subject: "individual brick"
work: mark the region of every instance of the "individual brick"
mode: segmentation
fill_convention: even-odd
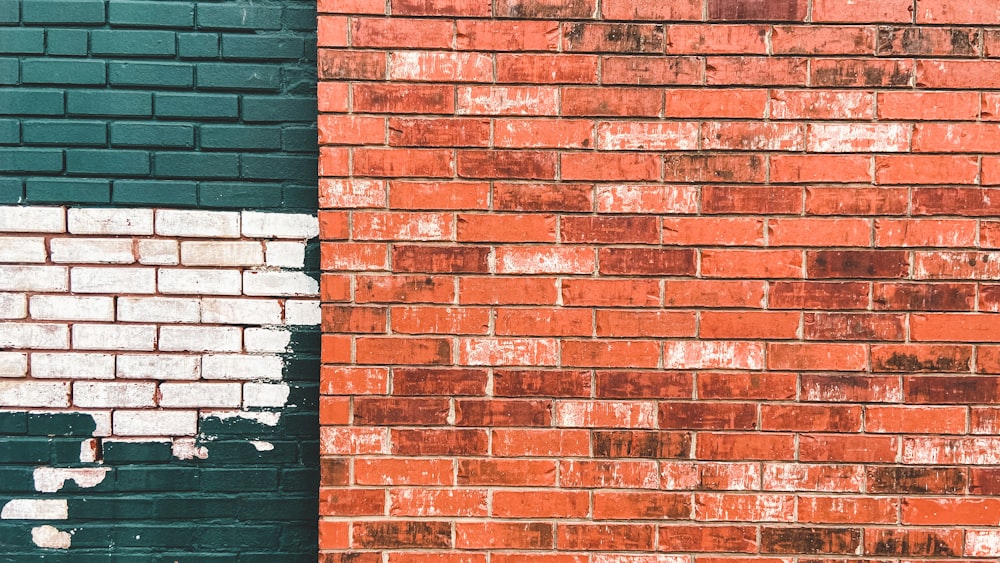
[[[115,377],[129,379],[184,380],[194,380],[200,378],[201,368],[201,357],[194,355],[177,355],[158,353],[137,355],[120,354],[116,357],[115,370]],[[161,333],[161,350],[163,345]]]
[[[69,290],[69,283],[68,268],[56,266],[36,266],[0,265],[0,291],[35,291],[64,292]]]
[[[69,326],[61,324],[37,323],[18,323],[2,322],[0,326],[0,346],[7,348],[44,349],[69,349],[68,341],[69,335]]]
[[[205,298],[201,300],[201,322],[213,324],[262,325],[272,325],[281,324],[282,314],[282,307],[278,300],[248,299],[227,299]]]
[[[105,3],[86,0],[68,0],[64,3],[56,4],[42,0],[23,0],[22,7],[22,22],[28,23],[102,24],[105,22]]]
[[[218,295],[240,295],[242,288],[242,277],[238,270],[223,270],[180,268],[160,268],[157,277],[157,288],[159,292],[167,294]]]
[[[6,381],[0,381],[0,405],[7,407],[61,408],[69,406],[70,383],[66,382]]]
[[[152,94],[144,92],[137,92],[106,90],[71,90],[66,93],[66,112],[72,115],[119,116],[152,116]]]
[[[159,27],[176,28],[193,27],[195,5],[189,2],[153,2],[137,1],[119,2],[111,1],[108,6],[108,21],[112,26]]]
[[[30,315],[32,319],[47,320],[114,321],[114,300],[110,297],[60,296],[55,295],[33,295],[30,299]]]
[[[279,356],[220,355],[207,355],[203,357],[202,370],[202,378],[209,379],[256,380],[281,380],[284,363]]]
[[[93,350],[151,350],[155,349],[156,333],[156,327],[151,325],[123,325],[75,324],[72,336],[74,349]]]
[[[96,30],[91,32],[91,52],[96,55],[106,55],[136,57],[171,57],[177,54],[175,33],[167,31],[139,31],[117,30]]]
[[[241,329],[234,327],[171,326],[162,326],[159,332],[158,349],[164,351],[229,351],[234,352],[241,350]]]
[[[154,293],[156,288],[156,272],[154,268],[88,267],[75,267],[70,270],[71,286],[72,291],[76,293]]]
[[[237,408],[241,405],[242,395],[241,385],[237,383],[200,383],[161,383],[158,387],[160,395],[158,403],[161,407],[178,408]]]
[[[119,436],[185,436],[194,435],[197,430],[198,412],[193,410],[188,411],[180,410],[173,411],[131,410],[117,410],[113,416],[113,425],[114,433]]]
[[[125,239],[64,238],[50,239],[50,259],[55,263],[93,263],[116,264],[129,264],[135,261],[131,240]]]
[[[118,297],[116,303],[116,320],[130,322],[177,323],[197,323],[201,321],[200,306],[199,300],[194,298],[132,297]]]
[[[157,387],[155,383],[130,382],[73,382],[73,405],[79,407],[102,408],[135,408],[152,407],[156,405],[155,395]]]

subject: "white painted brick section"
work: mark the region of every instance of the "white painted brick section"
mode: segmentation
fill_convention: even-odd
[[[160,406],[172,408],[194,408],[203,407],[226,408],[239,408],[242,398],[241,383],[161,383],[160,388]]]
[[[65,212],[64,208],[46,207],[26,207],[4,206],[0,208],[0,232],[29,232],[58,233],[65,232]]]
[[[92,235],[153,235],[153,209],[119,209],[97,208],[74,208],[67,211],[68,231],[73,234]]]
[[[192,269],[159,269],[159,291],[168,294],[213,295],[240,295],[242,287],[242,278],[240,272],[236,270]]]
[[[235,352],[240,351],[242,347],[242,332],[240,328],[234,327],[188,326],[162,326],[160,330],[159,349],[163,351],[212,351]]]
[[[0,237],[0,262],[7,263],[44,263],[46,260],[46,254],[45,239],[38,237]]]
[[[0,348],[39,349],[67,349],[69,345],[68,339],[69,329],[68,325],[36,323],[0,323]]]
[[[72,292],[85,293],[128,294],[150,294],[156,292],[156,272],[155,268],[89,267],[75,267],[70,270]]]
[[[244,380],[280,380],[282,376],[283,364],[282,358],[278,356],[222,355],[207,355],[203,358],[202,369],[202,378],[207,379]]]
[[[286,330],[277,329],[255,328],[246,328],[244,331],[244,346],[247,352],[252,353],[278,353],[287,352],[289,348],[291,340],[291,332]]]
[[[89,408],[131,408],[152,407],[156,405],[155,395],[157,387],[155,383],[133,382],[75,382],[73,386],[73,393],[72,400],[74,406]]]
[[[15,352],[0,352],[0,377],[9,378],[17,378],[24,377],[27,373],[27,354]]]
[[[152,354],[144,354],[142,355],[118,355],[116,365],[116,374],[118,378],[127,379],[181,380],[195,380],[200,377],[201,369],[201,357],[192,355]]]
[[[68,501],[64,499],[14,499],[7,502],[0,511],[0,519],[11,520],[63,520],[68,519]]]
[[[64,353],[35,353],[31,355],[31,368],[32,377],[43,378],[76,379],[113,379],[115,372],[115,357],[110,354],[95,354],[72,352]]]
[[[78,296],[36,295],[30,298],[30,315],[32,319],[41,320],[114,321],[114,300],[110,297],[97,296],[89,297]]]
[[[67,268],[58,266],[14,266],[0,265],[0,291],[56,291],[63,292],[69,289]]]
[[[286,403],[290,392],[289,387],[285,384],[246,383],[243,388],[244,404],[244,408],[270,407],[283,407]]]
[[[240,212],[224,212],[173,210],[156,210],[155,225],[156,234],[163,236],[191,237],[202,238],[240,238]]]
[[[88,324],[76,324],[73,328],[73,345],[74,349],[97,350],[154,350],[156,346],[156,337],[157,327],[153,325],[137,325],[115,324],[106,325]]]
[[[321,313],[320,302],[312,300],[307,301],[303,300],[288,300],[285,304],[285,323],[289,325],[307,325],[312,326],[321,324]]]
[[[197,430],[197,411],[172,411],[140,410],[136,411],[126,410],[114,411],[113,418],[113,431],[115,435],[124,436],[187,436],[194,435]]]
[[[242,241],[235,242],[217,241],[209,242],[199,241],[181,242],[181,261],[182,265],[203,266],[256,266],[264,264],[264,254],[262,244],[258,242]]]
[[[315,238],[320,234],[317,216],[302,214],[268,213],[249,211],[243,211],[243,236],[258,238],[281,238],[305,240]]]
[[[265,251],[266,257],[265,264],[273,267],[294,268],[303,268],[305,260],[305,244],[301,242],[281,241],[267,241]]]
[[[27,299],[24,294],[16,293],[0,293],[0,319],[20,319],[27,316]]]
[[[19,380],[0,381],[0,407],[20,407],[24,408],[37,407],[69,407],[70,384],[66,382],[50,382]]]
[[[134,322],[179,323],[197,323],[201,320],[200,301],[194,298],[129,297],[119,297],[117,301],[117,317],[119,321]]]
[[[179,246],[178,242],[172,240],[152,239],[147,240],[139,240],[136,245],[139,263],[147,265],[175,265],[179,264]]]
[[[103,239],[81,238],[59,238],[50,240],[51,260],[55,263],[92,263],[115,264],[129,264],[135,262],[132,239]]]
[[[216,324],[267,325],[274,325],[281,324],[282,314],[281,305],[278,300],[258,299],[222,299],[204,298],[202,302],[202,322]]]
[[[271,271],[248,271],[243,273],[243,291],[245,295],[264,296],[313,296],[318,294],[319,289],[318,282],[311,277],[301,272]]]

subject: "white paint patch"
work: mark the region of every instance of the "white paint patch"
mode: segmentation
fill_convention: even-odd
[[[32,528],[32,541],[37,547],[53,549],[69,549],[71,546],[72,533],[61,531],[54,527],[47,525]]]
[[[189,438],[183,438],[174,440],[171,447],[173,457],[181,460],[200,459],[207,459],[209,456],[208,448],[196,445],[195,439]]]
[[[92,488],[103,482],[110,468],[71,468],[37,467],[33,474],[35,489],[40,492],[55,493],[64,487],[67,480],[73,480],[79,488]]]
[[[250,443],[254,446],[257,451],[261,452],[266,451],[270,451],[274,450],[274,446],[272,443],[263,441],[251,441]]]
[[[222,420],[229,420],[235,418],[250,420],[268,426],[274,427],[279,423],[281,416],[281,412],[260,412],[238,411],[210,411],[202,414],[201,418],[204,419],[213,417]]]
[[[68,518],[68,505],[66,499],[51,499],[47,500],[37,499],[13,499],[5,504],[0,514],[0,519],[9,520],[64,520]]]

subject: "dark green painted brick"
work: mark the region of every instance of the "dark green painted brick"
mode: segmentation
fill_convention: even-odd
[[[270,441],[275,449],[263,452],[258,452],[253,445],[245,440],[219,440],[211,443],[211,454],[218,465],[226,465],[231,464],[244,465],[249,463],[256,464],[278,464],[293,463],[298,460],[298,445],[293,442]]]
[[[123,150],[77,149],[71,149],[66,151],[66,169],[68,174],[81,175],[121,176],[146,175],[150,173],[150,162],[149,153],[143,151]]]
[[[197,68],[197,85],[202,88],[238,90],[277,90],[281,84],[281,74],[279,66],[269,65],[222,63],[198,63]]]
[[[241,548],[274,546],[278,542],[279,530],[272,526],[226,526],[219,525],[202,528],[194,531],[194,542],[196,546],[207,547],[211,546],[220,547],[237,547]]]
[[[47,462],[49,459],[49,440],[44,438],[6,437],[0,437],[0,459],[4,460],[4,464],[19,463],[32,463]]]
[[[284,19],[285,27],[291,30],[300,31],[311,31],[316,29],[316,20],[317,16],[314,3],[312,6],[300,7],[289,6],[284,9]]]
[[[67,112],[72,115],[136,116],[148,116],[152,114],[152,94],[148,92],[136,92],[108,90],[69,90],[67,94]]]
[[[197,7],[197,23],[200,28],[276,30],[281,28],[281,8],[277,6],[263,6],[249,2],[227,2],[218,4],[199,3]]]
[[[245,183],[210,183],[202,182],[199,187],[199,204],[206,207],[217,208],[276,208],[281,206],[283,200],[281,186],[277,184]]]
[[[40,145],[75,145],[104,146],[107,141],[107,124],[102,121],[52,120],[35,119],[23,121],[23,138],[25,144]]]
[[[22,63],[22,81],[27,84],[59,84],[92,85],[105,84],[107,80],[105,62],[100,60],[56,59],[24,59]]]
[[[200,470],[195,468],[159,467],[154,470],[140,466],[122,466],[115,471],[116,489],[121,492],[160,491],[195,491],[199,489],[200,481]]]
[[[252,519],[254,514],[267,514],[270,519],[289,521],[309,518],[318,513],[318,503],[316,499],[303,496],[298,498],[292,497],[286,502],[276,506],[271,497],[262,495],[257,497],[244,497],[239,500],[240,506],[239,518],[244,519]]]
[[[112,85],[165,87],[174,88],[186,88],[193,86],[193,69],[192,65],[173,63],[130,62],[114,62],[109,64],[109,78]]]
[[[0,53],[11,54],[40,54],[44,52],[45,34],[44,30],[40,29],[20,28],[6,28],[0,30]]]
[[[88,33],[86,30],[70,29],[48,29],[46,32],[46,53],[52,55],[75,56],[86,56],[88,53]]]
[[[96,424],[92,416],[78,413],[68,413],[64,414],[29,414],[27,421],[29,434],[45,436],[69,436],[88,437],[92,436],[96,428]],[[67,182],[79,182],[76,180],[70,180]]]
[[[10,466],[4,467],[0,466],[0,495],[5,495],[13,493],[35,492],[33,474],[33,467],[24,467]]]
[[[102,179],[39,178],[31,178],[26,181],[26,200],[31,203],[110,203],[110,181]],[[79,459],[79,446],[76,446],[76,459]]]
[[[16,549],[23,549],[31,547],[34,545],[31,539],[30,526],[26,526],[24,522],[0,520],[0,546],[3,546],[4,556],[7,558],[4,563],[18,563],[19,559],[10,558],[9,554]],[[11,499],[8,498],[0,498],[0,503],[5,504]]]
[[[90,495],[84,496],[74,495],[68,499],[69,512],[74,519],[99,520],[123,520],[128,521],[153,519],[155,514],[154,506],[155,499],[144,496],[118,496],[114,497]],[[114,473],[107,474],[102,484],[107,483],[113,484],[115,480]]]
[[[239,155],[227,153],[172,152],[157,152],[155,156],[155,176],[165,178],[235,178],[239,176]]]
[[[40,115],[58,115],[64,113],[64,95],[62,91],[54,90],[44,90],[21,88],[4,89],[0,88],[0,115],[19,115],[23,116]]]
[[[5,148],[0,153],[0,172],[60,172],[63,168],[63,154],[60,150]]]
[[[194,59],[201,58],[217,58],[219,55],[219,37],[217,34],[203,33],[190,33],[188,34],[178,34],[177,38],[178,44],[178,52],[181,57]]]
[[[232,495],[211,496],[200,493],[196,497],[172,498],[156,499],[153,508],[152,519],[165,520],[191,518],[208,519],[235,518],[239,508],[238,504],[233,501]]]
[[[297,209],[313,210],[317,209],[318,205],[316,193],[317,188],[314,186],[285,186],[283,189],[283,203],[285,207]]]
[[[112,198],[113,203],[128,205],[157,205],[191,207],[197,205],[197,184],[190,182],[156,181],[146,180],[118,180],[113,183]],[[166,451],[167,458],[172,455],[168,445]],[[121,452],[122,456],[130,455],[129,452]]]
[[[282,469],[280,480],[281,489],[285,491],[296,492],[303,492],[315,490],[319,485],[320,476],[318,468],[309,467],[300,469]]]
[[[304,41],[302,37],[278,35],[222,35],[222,58],[245,59],[280,59],[293,60],[301,58],[304,52]]]
[[[233,469],[204,469],[201,474],[201,490],[208,492],[267,491],[274,489],[278,478],[277,469],[273,468],[264,469],[240,467]]]
[[[5,435],[24,434],[28,432],[28,418],[27,413],[21,412],[0,412],[0,434]],[[2,486],[2,480],[0,480],[0,486]]]
[[[0,84],[5,85],[16,85],[19,81],[19,61],[15,58],[0,58]]]
[[[277,127],[259,126],[252,127],[235,125],[205,125],[200,128],[200,138],[202,148],[213,149],[257,149],[262,150],[267,149],[276,150],[281,148],[281,129]]]
[[[96,30],[91,33],[91,49],[94,55],[112,55],[134,57],[161,56],[174,56],[176,52],[176,40],[175,33],[169,31],[107,30]]]
[[[155,97],[156,117],[181,118],[234,119],[239,116],[239,99],[236,95],[216,94],[181,93],[174,94],[163,93],[157,93]]]
[[[315,126],[290,126],[284,128],[282,132],[282,149],[289,152],[301,152],[318,153],[318,132]]]
[[[316,158],[303,156],[246,154],[242,157],[241,174],[243,178],[266,179],[304,179],[311,179],[317,176]]]
[[[255,122],[280,122],[284,123],[298,121],[312,122],[316,118],[316,97],[310,97],[245,96],[243,100],[243,116],[244,120]]]
[[[113,545],[126,548],[131,547],[182,547],[190,544],[191,534],[191,529],[182,522],[174,525],[133,525],[112,530],[111,535]]]
[[[162,147],[173,147],[192,148],[194,144],[194,128],[191,124],[173,123],[129,122],[117,122],[111,124],[111,145],[116,146]]]
[[[190,2],[157,2],[145,1],[111,0],[108,7],[108,22],[114,26],[131,26],[154,27],[177,28],[192,27],[194,23],[194,4]]]
[[[20,19],[20,9],[19,0],[0,0],[0,24],[18,23]]]
[[[22,181],[16,178],[0,178],[0,203],[7,204],[20,203],[24,197]]]
[[[101,24],[105,22],[105,4],[103,0],[22,0],[22,21],[26,23],[57,23],[80,24]]]

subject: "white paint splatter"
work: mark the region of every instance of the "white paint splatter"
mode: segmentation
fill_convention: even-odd
[[[5,504],[0,514],[0,519],[9,520],[64,520],[68,518],[68,502],[64,499],[49,500],[35,499],[13,499]]]
[[[54,549],[67,549],[71,547],[71,543],[72,533],[61,531],[54,527],[47,525],[32,528],[32,540],[36,547]]]

